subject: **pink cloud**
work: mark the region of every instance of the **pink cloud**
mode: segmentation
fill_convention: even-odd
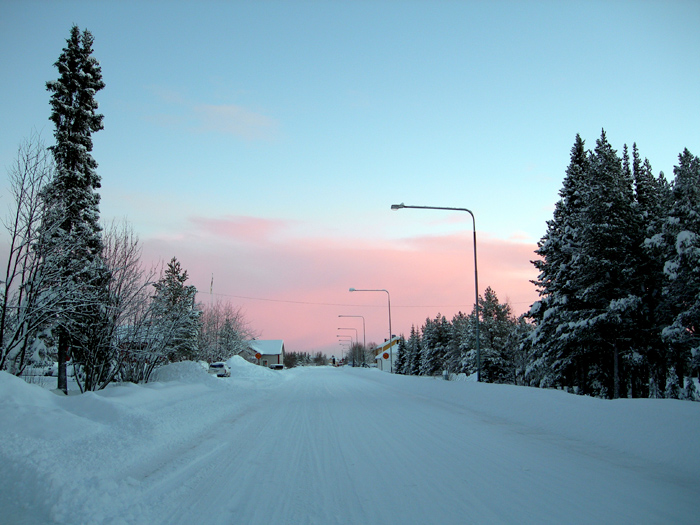
[[[288,225],[284,221],[245,216],[237,216],[230,215],[220,218],[190,217],[189,220],[195,227],[199,234],[226,239],[238,240],[244,242],[257,243],[268,241],[273,233],[283,230]]]
[[[295,239],[274,234],[284,228],[284,222],[238,217],[225,217],[221,219],[192,221],[199,228],[207,227],[212,236],[191,235],[182,240],[153,239],[145,241],[144,258],[169,260],[175,254],[189,273],[191,282],[201,291],[197,299],[203,302],[211,300],[208,291],[213,273],[215,297],[242,307],[250,324],[266,338],[283,338],[289,350],[337,353],[337,327],[356,326],[362,339],[361,319],[340,319],[338,315],[363,315],[366,321],[367,341],[381,342],[388,334],[387,294],[364,292],[349,293],[348,288],[387,289],[391,293],[392,333],[409,333],[412,323],[420,327],[428,317],[433,318],[440,313],[450,318],[459,311],[471,311],[474,300],[474,272],[471,234],[413,238],[401,241],[366,242],[355,239],[321,238]],[[479,286],[481,294],[490,285],[502,302],[509,301],[516,315],[525,312],[538,296],[530,281],[538,274],[530,262],[534,257],[535,244],[494,239],[480,233],[478,241]]]

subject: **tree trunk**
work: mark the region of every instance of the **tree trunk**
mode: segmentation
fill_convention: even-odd
[[[69,344],[68,343],[68,336],[62,328],[59,333],[58,342],[58,354],[57,358],[58,360],[57,364],[58,368],[58,389],[62,391],[67,395],[67,368],[66,364]]]
[[[620,395],[619,365],[619,354],[617,344],[613,344],[614,352],[613,375],[613,399],[619,399]]]

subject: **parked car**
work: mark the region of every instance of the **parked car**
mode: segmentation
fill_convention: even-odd
[[[208,372],[217,376],[218,377],[230,377],[230,370],[227,365],[223,362],[216,362],[209,365]]]
[[[273,364],[269,366],[270,369],[275,370],[280,370],[284,369],[284,365],[282,364]]]

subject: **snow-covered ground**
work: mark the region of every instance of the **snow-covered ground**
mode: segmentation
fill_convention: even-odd
[[[5,523],[359,524],[460,523],[697,523],[700,515],[700,403],[665,400],[600,400],[546,390],[388,375],[377,370],[323,367],[273,371],[233,359],[230,378],[214,378],[196,363],[181,363],[160,369],[156,381],[145,385],[117,385],[100,392],[64,397],[0,372],[0,522]]]

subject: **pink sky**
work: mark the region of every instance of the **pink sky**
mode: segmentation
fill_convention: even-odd
[[[458,234],[391,240],[369,240],[323,237],[300,237],[291,233],[292,227],[284,221],[235,216],[216,219],[191,218],[189,231],[177,237],[144,239],[144,261],[167,260],[175,255],[190,275],[189,282],[199,289],[198,301],[212,301],[209,291],[212,275],[214,279],[214,300],[228,301],[242,308],[249,323],[264,339],[284,339],[287,351],[323,351],[329,355],[340,354],[337,334],[352,335],[352,330],[339,331],[337,327],[356,327],[362,342],[362,319],[337,318],[339,314],[365,316],[367,342],[382,342],[388,335],[387,294],[376,292],[349,292],[350,287],[361,289],[387,289],[391,295],[392,330],[394,334],[409,334],[412,323],[420,327],[427,317],[434,318],[439,312],[449,319],[458,311],[470,311],[474,301],[474,275],[471,231]],[[502,302],[509,301],[515,314],[523,313],[537,297],[534,287],[529,281],[537,276],[532,264],[534,244],[500,240],[477,233],[480,293],[491,285]]]

